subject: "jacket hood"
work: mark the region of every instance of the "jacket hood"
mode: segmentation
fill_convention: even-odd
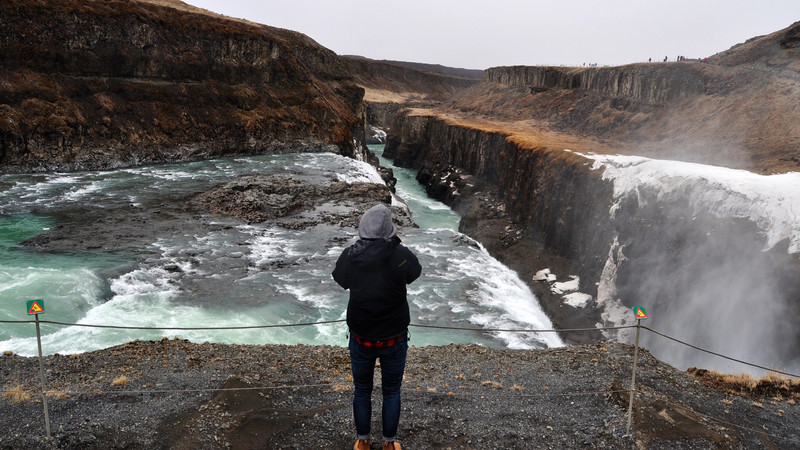
[[[382,204],[377,204],[364,213],[359,221],[358,234],[361,239],[389,239],[396,235],[396,228],[392,222],[392,214],[390,210]]]

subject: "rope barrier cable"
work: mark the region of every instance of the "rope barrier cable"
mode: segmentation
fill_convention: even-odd
[[[113,325],[72,323],[48,320],[40,320],[40,323],[46,323],[56,325],[101,328],[139,330],[231,330],[306,326],[326,324],[343,323],[347,321],[344,319],[286,324],[252,325],[246,326],[212,327],[155,327],[135,326]],[[635,328],[635,325],[618,326],[610,327],[586,328],[560,329],[520,329],[486,328],[464,327],[435,325],[415,324],[411,323],[409,327],[486,332],[529,332],[534,333],[557,332],[586,332],[612,330]],[[35,323],[31,320],[0,320],[0,323]]]
[[[39,323],[67,326],[114,329],[137,330],[173,330],[182,331],[205,330],[213,331],[230,330],[259,329],[308,326],[342,323],[347,321],[343,319],[333,320],[284,324],[275,324],[240,326],[214,327],[154,327],[71,323],[48,320],[40,320]],[[482,328],[436,325],[417,324],[411,323],[410,327],[451,330],[457,330],[483,332],[521,332],[536,333],[559,332],[590,332],[636,328],[636,325],[630,325],[590,328],[554,329],[522,329]],[[646,326],[641,326],[641,328],[678,343],[709,354],[752,367],[800,379],[800,375],[748,362],[721,354],[686,342],[670,336]],[[27,323],[34,324],[34,320],[0,320],[0,323],[13,323],[18,324]]]
[[[336,385],[329,383],[319,383],[317,384],[283,385],[273,386],[258,386],[234,388],[204,388],[182,389],[121,389],[101,390],[97,389],[84,391],[74,390],[52,390],[61,393],[71,395],[117,395],[140,394],[162,394],[185,393],[210,392],[243,391],[295,389],[326,387],[330,388]],[[23,389],[25,391],[35,392],[33,390]]]
[[[491,328],[485,328],[463,327],[451,326],[431,325],[415,324],[411,323],[409,327],[429,328],[451,330],[477,331],[484,332],[532,332],[536,333],[555,332],[585,332],[626,329],[637,327],[634,325],[630,325],[609,327],[587,328],[559,329],[513,329]]]
[[[178,389],[170,390],[166,389],[150,390],[109,390],[100,392],[84,391],[65,391],[70,394],[91,394],[114,395],[137,394],[156,394],[206,392],[241,391],[272,390],[285,389],[294,389],[324,387],[332,387],[333,385],[329,383],[320,383],[318,384],[288,385],[274,386],[258,386],[239,388],[206,388],[184,389]]]
[[[650,331],[660,336],[681,344],[706,353],[710,354],[732,361],[753,367],[773,372],[780,374],[797,378],[800,378],[800,375],[782,371],[775,369],[752,363],[731,357],[694,345],[670,336],[653,329],[646,326],[642,326],[643,329]]]
[[[57,390],[57,392],[72,395],[117,395],[140,394],[163,394],[182,393],[215,392],[251,391],[266,390],[286,390],[310,388],[334,388],[339,385],[332,383],[318,383],[312,384],[240,387],[234,388],[204,388],[182,389],[132,389],[88,390],[84,391],[76,390]],[[555,393],[537,394],[527,394],[519,392],[501,392],[491,387],[492,395],[497,396],[535,398],[560,397],[574,397],[598,395],[605,395],[617,393],[628,393],[630,390],[611,390]],[[484,393],[474,393],[459,391],[454,396],[474,397],[487,395]],[[408,388],[407,394],[432,394],[433,392]],[[440,392],[435,392],[435,394],[450,396],[450,393]],[[383,384],[377,383],[374,389],[381,389]]]
[[[45,323],[58,325],[84,327],[97,328],[117,329],[138,330],[180,330],[184,331],[189,330],[230,330],[253,329],[306,326],[326,324],[341,323],[346,321],[343,319],[337,320],[284,324],[255,325],[247,326],[209,327],[155,327],[133,326],[112,325],[90,324],[84,324],[45,320],[40,320],[40,323]],[[32,321],[10,321],[0,320],[0,323],[35,323]]]

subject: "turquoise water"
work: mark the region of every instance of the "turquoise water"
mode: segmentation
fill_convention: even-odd
[[[407,168],[393,167],[392,160],[383,157],[383,145],[373,145],[369,147],[379,158],[382,167],[391,167],[394,175],[397,180],[396,189],[396,194],[410,205],[413,220],[420,228],[431,229],[443,229],[458,230],[460,217],[446,205],[429,197],[426,192],[424,186],[416,181],[416,172]]]
[[[46,313],[65,321],[77,321],[93,306],[97,305],[105,291],[105,283],[97,274],[112,267],[126,263],[124,259],[111,255],[86,253],[82,254],[54,254],[30,251],[19,247],[19,243],[49,230],[55,223],[55,219],[46,216],[26,215],[0,216],[0,318],[15,320],[27,320],[26,299],[40,299],[46,293]],[[17,336],[31,335],[33,330],[27,324],[3,324],[0,328],[0,341]]]
[[[261,224],[247,225],[222,217],[200,233],[159,236],[123,254],[97,250],[65,253],[37,251],[18,244],[57,225],[58,216],[75,208],[106,208],[132,205],[147,208],[203,191],[239,176],[257,174],[280,174],[331,181],[381,182],[377,172],[367,164],[331,154],[296,154],[238,158],[102,172],[0,176],[0,320],[31,320],[24,307],[27,299],[44,298],[46,311],[39,319],[71,323],[145,327],[237,327],[343,320],[348,296],[329,276],[338,254],[356,239],[356,228],[343,230],[320,226],[299,232]],[[395,168],[398,195],[404,198],[420,228],[400,230],[405,243],[417,253],[424,268],[423,276],[408,289],[413,323],[478,328],[552,329],[533,295],[517,276],[474,242],[456,231],[459,217],[443,204],[428,199],[410,171]],[[44,353],[70,354],[104,348],[133,340],[178,337],[193,341],[247,344],[346,344],[346,325],[338,323],[312,326],[230,330],[128,330],[42,324]],[[505,333],[412,328],[412,345],[439,345],[454,342],[473,342],[496,347],[530,348],[563,345],[555,334]],[[33,325],[4,323],[0,325],[0,351],[10,350],[26,356],[37,353]]]

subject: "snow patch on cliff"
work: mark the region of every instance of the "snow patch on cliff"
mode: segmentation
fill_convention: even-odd
[[[618,237],[615,237],[601,275],[597,293],[597,306],[601,311],[602,323],[596,323],[597,328],[633,325],[635,321],[630,311],[617,296],[616,279],[619,263],[625,260],[623,252],[624,246],[620,245]],[[628,328],[624,330],[607,330],[603,332],[604,336],[609,339],[616,338],[619,342],[624,342],[630,339],[631,332]]]
[[[677,198],[687,198],[694,213],[709,212],[719,217],[746,218],[755,223],[767,238],[766,249],[770,249],[783,239],[789,239],[789,253],[800,253],[800,173],[795,172],[771,175],[761,175],[742,170],[685,162],[650,159],[646,157],[590,154],[581,155],[594,161],[593,169],[603,169],[603,179],[613,180],[615,202],[610,211],[613,216],[621,200],[630,195],[639,195],[641,189],[649,188],[658,192],[658,200],[667,202]]]
[[[535,281],[545,281],[550,283],[550,288],[553,293],[560,295],[567,305],[577,308],[584,308],[594,299],[591,295],[579,292],[579,285],[580,281],[579,277],[575,275],[571,275],[569,281],[562,282],[558,282],[556,275],[546,268],[537,272],[532,279]]]

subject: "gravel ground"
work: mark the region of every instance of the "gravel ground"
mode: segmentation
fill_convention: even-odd
[[[44,358],[52,438],[46,440],[42,405],[38,395],[38,359],[7,355],[0,357],[3,395],[0,399],[0,448],[172,448],[176,449],[257,448],[351,448],[355,438],[350,406],[352,392],[347,351],[344,347],[318,346],[250,346],[193,343],[166,339],[159,341],[140,341],[85,354]],[[634,348],[624,344],[602,342],[593,344],[536,351],[493,349],[469,345],[410,348],[405,380],[399,439],[406,449],[606,448],[800,448],[800,420],[799,393],[743,397],[708,388],[686,372],[681,372],[640,350],[632,436],[626,436],[628,397]],[[379,414],[373,413],[373,448],[378,448],[380,433]],[[26,400],[14,396],[17,387],[30,388],[32,397]],[[374,410],[379,411],[380,398],[376,394]]]

